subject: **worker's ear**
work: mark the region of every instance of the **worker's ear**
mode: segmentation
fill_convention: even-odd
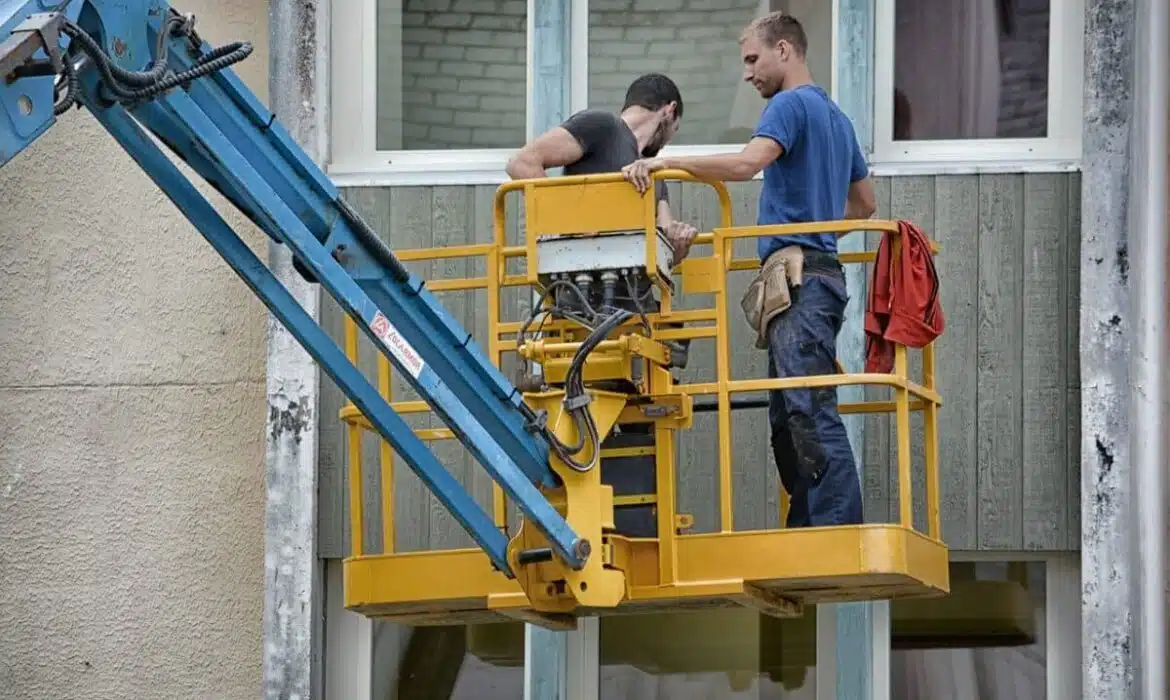
[[[787,40],[782,39],[777,42],[776,47],[775,46],[779,59],[783,62],[785,62],[793,55],[792,46]]]

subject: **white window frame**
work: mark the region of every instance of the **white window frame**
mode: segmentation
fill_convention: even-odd
[[[325,700],[372,700],[373,664],[373,626],[371,618],[353,612],[345,608],[343,559],[328,559],[325,566],[325,622],[323,672],[324,679],[323,696]]]
[[[1079,169],[1081,160],[1084,0],[1052,0],[1049,61],[1048,137],[1040,139],[1000,139],[893,142],[892,137],[893,99],[893,29],[895,0],[875,0],[875,25],[873,151],[869,158],[872,171],[880,175],[928,173],[1067,171]],[[339,186],[498,185],[508,180],[503,167],[515,149],[380,151],[376,148],[376,0],[332,0],[330,77],[331,147],[327,171]],[[570,111],[588,107],[588,0],[572,0],[570,38]],[[738,152],[742,144],[666,146],[663,155],[706,155]],[[534,0],[528,0],[529,13],[526,106],[527,137],[531,138],[532,100],[531,43]],[[836,75],[839,0],[832,0],[833,34],[832,70]],[[833,81],[832,98],[837,99],[837,81]]]
[[[331,146],[326,172],[341,187],[384,186],[501,184],[509,179],[503,169],[515,149],[379,150],[376,145],[377,0],[331,0],[330,78]],[[531,120],[531,46],[533,3],[537,0],[528,0],[527,97],[526,120]]]
[[[509,180],[503,168],[516,149],[459,149],[396,151],[377,150],[376,143],[377,0],[330,0],[332,4],[330,54],[330,113],[331,149],[326,171],[338,186],[355,187],[429,185],[498,185]],[[589,0],[570,0],[570,112],[588,108]],[[532,138],[533,90],[532,60],[533,6],[537,0],[528,0],[528,29],[526,111],[527,138]],[[735,153],[742,149],[743,144],[724,144],[669,146],[663,149],[663,155],[689,156]],[[832,0],[833,46],[836,47],[839,0]],[[835,47],[830,61],[835,75],[838,57]],[[836,98],[836,84],[834,80],[832,96]]]
[[[1048,137],[1032,139],[985,139],[893,141],[893,121],[895,0],[875,0],[874,129],[874,150],[870,166],[886,174],[909,172],[921,165],[930,172],[969,165],[978,170],[1030,171],[1038,169],[1059,171],[1078,169],[1081,159],[1084,11],[1084,0],[1051,0],[1049,40]]]

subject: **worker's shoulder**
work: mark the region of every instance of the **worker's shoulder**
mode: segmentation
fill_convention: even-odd
[[[852,135],[853,131],[852,122],[839,105],[822,87],[814,85],[810,85],[784,92],[791,93],[788,98],[801,110],[810,126],[822,126],[836,132],[845,131]]]
[[[766,122],[803,123],[817,112],[815,103],[820,101],[819,90],[814,86],[800,86],[780,91],[769,97],[763,111],[762,120]]]
[[[573,114],[565,121],[565,125],[574,124],[587,124],[595,126],[616,126],[619,122],[620,116],[612,112],[601,109],[588,108],[579,111]]]
[[[769,104],[805,104],[830,99],[828,93],[822,88],[814,83],[808,83],[779,91],[768,99]]]

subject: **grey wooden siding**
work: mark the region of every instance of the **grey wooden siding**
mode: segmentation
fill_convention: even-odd
[[[878,217],[912,219],[944,247],[938,260],[947,328],[937,350],[937,376],[944,403],[940,416],[940,489],[944,540],[957,550],[1079,550],[1079,387],[1077,347],[1080,176],[1076,174],[1011,174],[878,178]],[[490,241],[493,186],[358,188],[344,194],[395,249]],[[778,481],[769,446],[766,411],[750,409],[733,420],[733,480],[736,530],[775,526],[779,523]],[[348,550],[346,434],[336,414],[344,399],[326,377],[322,386],[320,517],[322,557],[344,556]],[[679,436],[679,509],[695,516],[695,532],[718,529],[718,485],[714,415],[699,414],[692,430]],[[397,459],[395,505],[398,550],[470,546],[470,540],[402,462]],[[863,456],[867,521],[894,521],[898,511],[891,416],[865,417],[865,444],[854,448]],[[732,371],[734,378],[766,377],[766,353],[756,350],[736,308],[748,275],[740,272],[731,279]],[[367,435],[363,445],[367,551],[380,551],[378,441]],[[490,481],[458,444],[449,441],[436,444],[439,457],[490,512]],[[487,317],[485,292],[440,292],[440,299],[486,348]],[[718,207],[710,189],[672,184],[672,199],[683,216],[708,230],[718,222]],[[682,381],[714,380],[713,343],[695,340]],[[484,274],[482,262],[450,261],[410,265],[427,279]],[[753,222],[758,182],[733,187],[735,222]],[[341,314],[327,295],[322,310],[325,327],[342,343]],[[917,526],[924,527],[924,482],[918,470],[913,482]],[[504,295],[510,321],[529,308],[523,294]],[[921,418],[913,416],[914,470],[922,469]],[[362,368],[374,379],[374,350],[362,337]],[[440,427],[436,420],[414,415],[407,419],[417,427]],[[682,299],[681,307],[710,305],[710,296]],[[396,380],[394,400],[415,398]],[[866,399],[881,400],[889,390],[869,387]],[[752,256],[753,243],[740,241],[736,255]],[[864,289],[851,290],[851,304],[864,304]],[[915,352],[911,371],[920,377],[920,364]],[[878,236],[868,233],[867,247],[875,248]],[[515,215],[519,199],[513,195],[508,204]],[[508,236],[519,235],[512,215]]]

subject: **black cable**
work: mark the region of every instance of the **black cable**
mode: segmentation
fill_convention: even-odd
[[[607,319],[607,323],[591,332],[588,338],[579,348],[566,376],[564,404],[568,413],[573,419],[578,432],[579,439],[576,445],[569,447],[549,430],[547,436],[554,450],[566,465],[577,471],[588,471],[596,463],[599,452],[599,438],[595,424],[588,410],[589,399],[580,378],[580,370],[584,359],[600,339],[607,334],[611,319]],[[591,444],[591,461],[587,464],[580,463],[574,456],[584,447],[585,441]]]
[[[543,305],[551,292],[563,286],[570,289],[577,294],[583,305],[592,315],[597,316],[588,300],[577,287],[559,279],[545,288],[518,332],[516,346],[518,350],[527,340],[528,330],[535,319],[543,314],[538,331],[543,328],[548,319],[558,317],[569,319],[588,329],[593,329],[592,320],[583,318],[577,314],[560,307],[554,303],[552,309],[544,310]],[[556,440],[554,447],[559,446],[573,454],[584,446],[584,434],[575,446],[568,446],[561,443],[542,424],[543,416],[530,409],[526,404],[521,404],[530,429],[541,432],[550,442]]]
[[[643,323],[647,336],[652,335],[652,329],[643,305],[634,285],[634,280],[632,276],[626,275],[625,277],[630,295],[630,299],[633,303],[639,314]],[[653,284],[647,290],[645,296],[651,296],[653,289]]]
[[[529,328],[539,315],[544,314],[541,325],[550,317],[566,318],[575,321],[590,331],[585,339],[578,347],[566,373],[564,406],[577,427],[578,439],[574,445],[565,444],[547,425],[540,427],[540,431],[557,455],[569,468],[582,472],[592,469],[599,462],[601,438],[592,414],[588,409],[589,398],[583,379],[583,371],[588,355],[617,328],[635,316],[635,312],[610,306],[603,307],[602,313],[595,309],[580,288],[564,280],[556,280],[548,285],[519,330],[517,337],[517,349],[527,342]],[[549,295],[561,288],[570,289],[590,318],[584,318],[554,301],[550,309],[542,307]],[[649,331],[649,321],[634,291],[632,279],[626,277],[627,283],[643,323]],[[585,446],[587,442],[590,446],[590,457],[587,463],[579,461],[575,457]]]
[[[77,73],[70,56],[65,56],[63,63],[63,74],[65,78],[66,91],[64,97],[61,101],[54,104],[53,112],[55,116],[59,116],[63,114],[75,104],[77,99],[80,83]]]
[[[599,343],[606,339],[611,332],[631,318],[634,314],[627,310],[616,310],[592,331],[578,348],[567,372],[565,384],[566,392],[564,403],[568,411],[574,418],[579,434],[587,435],[591,446],[589,463],[578,462],[574,456],[580,449],[567,452],[556,448],[560,446],[559,440],[554,439],[554,446],[560,458],[572,469],[583,472],[593,468],[598,463],[600,455],[600,435],[592,415],[588,410],[589,397],[586,392],[582,376],[586,359]]]
[[[543,328],[546,321],[551,317],[560,317],[572,320],[589,329],[593,328],[591,321],[561,307],[554,302],[552,309],[544,309],[543,305],[551,292],[562,287],[570,289],[577,295],[585,309],[596,317],[596,312],[578,287],[562,280],[556,280],[543,290],[539,299],[534,304],[531,312],[523,323],[517,335],[517,350],[527,341],[528,330],[537,317],[543,315],[539,328]],[[539,431],[558,455],[573,455],[584,447],[586,436],[584,431],[579,431],[579,439],[575,445],[567,445],[560,441],[542,422],[543,416],[528,409],[525,413],[530,428]],[[526,408],[527,404],[521,404]]]
[[[63,23],[62,32],[73,40],[73,44],[93,61],[102,79],[103,84],[121,103],[151,98],[166,91],[223,69],[244,59],[252,53],[253,48],[250,42],[236,42],[216,48],[198,58],[194,66],[178,73],[168,73],[168,42],[177,30],[187,31],[188,21],[176,15],[164,21],[157,40],[155,58],[147,71],[132,71],[117,66],[95,39],[79,26],[68,20]],[[72,103],[68,90],[62,104],[66,110]],[[72,67],[67,59],[64,72],[68,81]]]
[[[528,329],[538,316],[543,312],[554,317],[558,316],[572,320],[587,328],[592,329],[595,320],[599,315],[582,292],[578,287],[564,280],[556,280],[549,284],[542,293],[540,298],[534,305],[531,313],[522,325],[517,337],[517,349],[526,342]],[[586,319],[571,311],[561,308],[554,303],[553,307],[547,311],[541,307],[551,292],[562,287],[570,290],[577,296],[586,312],[590,314],[591,318]]]
[[[528,341],[528,329],[540,314],[545,313],[545,318],[558,316],[578,323],[586,328],[593,329],[593,320],[599,315],[578,287],[563,280],[556,280],[546,287],[538,300],[532,306],[532,313],[525,319],[516,335],[516,349]],[[551,292],[562,287],[572,290],[586,310],[593,318],[583,318],[569,310],[561,308],[554,301],[552,308],[547,310],[543,308],[544,302]],[[540,325],[544,325],[543,319]]]

